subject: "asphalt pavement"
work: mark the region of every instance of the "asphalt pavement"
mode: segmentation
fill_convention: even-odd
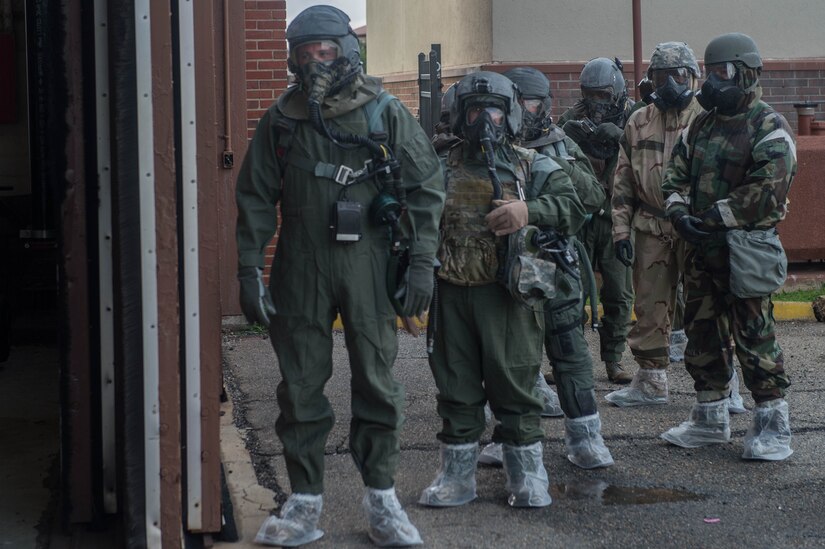
[[[602,363],[594,362],[597,398],[606,442],[617,464],[610,468],[586,471],[570,464],[564,454],[563,419],[545,419],[544,463],[550,477],[553,505],[542,509],[514,509],[507,506],[502,469],[481,466],[477,473],[478,499],[462,507],[438,509],[426,508],[416,504],[420,493],[434,477],[439,461],[437,434],[441,422],[436,412],[435,387],[427,362],[424,336],[415,339],[399,331],[400,349],[394,372],[406,389],[406,420],[401,437],[401,457],[396,482],[399,498],[428,547],[588,548],[603,547],[645,547],[726,548],[825,547],[825,423],[823,419],[825,379],[825,324],[808,321],[778,322],[777,332],[792,383],[789,395],[794,454],[784,462],[754,462],[741,460],[742,442],[751,414],[731,416],[731,443],[691,450],[671,446],[658,437],[661,433],[687,419],[695,397],[691,380],[680,362],[669,368],[670,403],[658,407],[618,408],[608,404],[603,396],[618,387],[608,382]],[[279,411],[274,393],[281,376],[268,338],[226,328],[223,345],[226,387],[231,400],[222,433],[227,477],[246,547],[266,514],[279,509],[290,489],[274,425]],[[321,527],[326,535],[308,547],[369,547],[361,501],[364,489],[348,451],[350,375],[343,333],[335,332],[334,373],[325,390],[337,417],[326,445],[326,483]],[[591,355],[598,358],[598,338],[588,331]],[[637,368],[628,350],[621,363],[633,373]],[[743,395],[747,408],[754,405],[743,384]],[[487,429],[481,443],[488,442],[492,430]]]

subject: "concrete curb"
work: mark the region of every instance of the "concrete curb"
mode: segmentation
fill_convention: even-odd
[[[776,321],[816,321],[811,302],[798,302],[774,301],[774,316]],[[343,324],[339,315],[334,322],[333,328],[339,330],[343,328]],[[415,319],[416,323],[422,328],[426,327],[427,320],[426,315],[422,321]],[[604,314],[601,304],[598,308],[600,316]],[[401,322],[399,317],[398,322],[398,327],[402,328]],[[631,315],[634,320],[636,315]],[[587,310],[589,314],[589,306]]]
[[[816,321],[811,302],[799,302],[773,301],[775,319],[784,321],[795,320]]]
[[[273,492],[259,485],[253,467],[251,457],[247,450],[241,434],[234,424],[233,407],[231,400],[221,405],[222,414],[220,423],[221,457],[226,473],[226,480],[233,508],[233,513],[240,540],[234,543],[226,542],[215,542],[214,547],[226,549],[255,549],[261,546],[254,543],[255,536],[262,523],[270,514],[270,510],[275,507]]]

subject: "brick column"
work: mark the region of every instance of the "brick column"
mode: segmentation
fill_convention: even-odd
[[[244,0],[245,17],[246,83],[247,121],[248,137],[251,139],[260,118],[287,86],[287,46],[285,38],[286,20],[286,0]],[[265,270],[265,277],[267,281],[277,239],[277,235],[266,249]]]

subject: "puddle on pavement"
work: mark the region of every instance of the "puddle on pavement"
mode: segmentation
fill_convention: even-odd
[[[704,500],[707,496],[683,490],[664,488],[650,488],[615,486],[603,481],[595,480],[584,480],[565,484],[556,484],[551,487],[551,494],[554,499],[591,500],[604,505],[632,505]]]

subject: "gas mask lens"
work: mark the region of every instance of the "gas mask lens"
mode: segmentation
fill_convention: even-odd
[[[730,80],[734,78],[736,74],[736,66],[731,62],[725,62],[710,65],[706,65],[705,70],[707,75],[715,74],[720,80]]]
[[[582,89],[582,98],[586,101],[601,104],[611,104],[613,101],[613,95],[611,91],[600,89]]]
[[[668,78],[672,77],[676,84],[686,84],[689,79],[689,70],[685,67],[677,67],[679,68],[659,69],[652,71],[652,79],[656,88],[664,86],[668,83]]]
[[[328,41],[319,41],[306,43],[297,46],[292,54],[294,63],[299,67],[303,67],[309,63],[314,62],[329,66],[338,58],[338,47],[334,42]]]
[[[504,119],[504,114],[503,110],[497,107],[487,106],[472,106],[467,109],[466,121],[468,125],[473,125],[481,117],[483,113],[487,113],[491,122],[496,126],[502,126]]]
[[[524,110],[533,114],[538,114],[542,107],[542,99],[525,99],[522,103]]]

